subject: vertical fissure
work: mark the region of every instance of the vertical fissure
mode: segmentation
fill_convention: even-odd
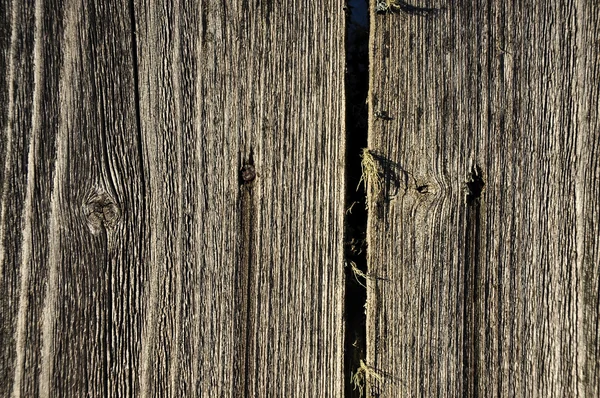
[[[142,205],[142,213],[139,219],[146,220],[146,185],[144,169],[144,164],[143,141],[141,123],[140,94],[139,71],[139,66],[137,42],[137,27],[135,13],[135,7],[134,0],[129,0],[129,12],[131,28],[131,40],[133,76],[136,137],[137,137],[137,148],[140,165],[140,185]],[[137,390],[134,380],[134,373],[132,370],[136,368],[133,356],[128,357],[128,366],[130,370],[127,375],[127,381],[131,392]],[[144,239],[139,239],[138,254],[143,257],[144,249]],[[141,230],[138,236],[145,236],[145,231]],[[144,229],[144,224],[140,223],[139,229]],[[128,279],[131,280],[130,276],[132,272],[127,272]],[[131,302],[128,297],[127,301]]]
[[[254,250],[256,235],[256,205],[254,181],[256,176],[252,147],[248,159],[239,159],[239,173],[238,177],[240,189],[239,204],[239,211],[241,234],[240,259],[236,273],[236,301],[239,305],[236,317],[236,331],[245,331],[245,336],[239,339],[236,346],[234,369],[235,378],[232,391],[235,395],[244,392],[244,396],[252,396],[253,390],[249,382],[257,380],[258,375],[254,374],[249,378],[249,373],[253,368],[251,352],[254,346],[253,341],[255,327],[252,327],[253,317],[252,307],[255,302],[251,299],[256,295],[255,278],[256,272],[253,263],[255,255]]]
[[[130,0],[129,6],[131,29],[131,40],[134,88],[134,101],[136,121],[136,126],[138,142],[137,141],[139,155],[141,163],[141,182],[142,198],[145,198],[146,194],[145,192],[146,186],[145,177],[143,171],[143,141],[141,123],[140,95],[139,66],[137,42],[137,27],[135,13],[135,5],[133,0]]]
[[[368,139],[368,112],[367,101],[369,86],[369,7],[368,0],[349,0],[347,4],[346,59],[347,70],[346,77],[346,157],[345,227],[344,231],[346,291],[345,300],[345,328],[344,385],[346,397],[360,397],[364,386],[358,378],[353,379],[366,355],[366,319],[365,308],[367,297],[365,274],[367,274],[366,235],[368,216],[366,205],[366,193],[364,184],[360,184],[362,171],[361,164],[361,150],[367,147]]]
[[[464,292],[463,303],[464,318],[463,333],[463,389],[466,396],[475,397],[479,396],[479,366],[480,344],[479,333],[481,321],[478,306],[481,294],[480,289],[481,272],[479,264],[481,232],[481,196],[484,185],[480,166],[472,165],[466,185],[465,244]]]

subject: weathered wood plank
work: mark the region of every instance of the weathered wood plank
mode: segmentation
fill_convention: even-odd
[[[2,284],[14,291],[4,303],[18,308],[2,320],[4,346],[12,353],[0,366],[6,376],[1,383],[3,396],[103,396],[135,393],[137,360],[141,337],[139,325],[144,313],[144,243],[142,231],[144,204],[138,181],[143,166],[138,152],[131,42],[131,24],[126,3],[65,2],[60,4],[40,2],[10,2],[12,21],[11,27],[9,87],[19,87],[20,92],[13,91],[6,106],[10,123],[5,135],[9,143],[24,140],[24,145],[11,145],[5,158],[5,177],[20,184],[4,190],[3,207],[11,196],[19,204],[6,212],[2,223],[3,239]]]
[[[341,396],[343,392],[343,329],[344,61],[344,16],[341,1],[325,5],[306,2],[278,4],[235,2],[4,2],[0,10],[10,24],[0,41],[6,73],[1,90],[2,163],[0,245],[0,343],[4,348],[0,363],[0,396]],[[253,164],[256,178],[241,173],[242,166]]]
[[[146,326],[149,349],[142,357],[144,383],[150,391],[172,388],[175,396],[199,393],[218,396],[340,396],[342,392],[343,298],[342,248],[343,202],[343,14],[328,16],[308,2],[281,7],[274,4],[208,1],[195,3],[141,2],[135,4],[140,74],[141,129],[149,166],[158,175],[148,181],[153,240],[151,269],[155,278],[150,286],[152,305]],[[245,183],[239,172],[246,165],[255,168],[256,178]],[[173,210],[179,212],[186,225],[172,223]],[[160,275],[173,273],[172,283],[164,284]],[[173,174],[169,184],[156,177]],[[172,198],[176,192],[184,193],[176,203]],[[341,11],[342,2],[329,5]]]
[[[471,2],[415,2],[416,6],[439,8],[436,13],[371,15],[372,37],[369,148],[375,155],[386,181],[380,194],[370,191],[367,362],[384,377],[381,383],[371,376],[371,395],[396,396],[594,396],[599,394],[598,338],[600,257],[598,214],[600,207],[599,164],[598,77],[598,8],[591,1],[505,2],[483,0]],[[376,111],[387,111],[393,120],[376,118]]]

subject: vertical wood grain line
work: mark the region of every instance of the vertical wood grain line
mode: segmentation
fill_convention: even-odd
[[[183,235],[183,231],[184,213],[183,208],[184,204],[183,149],[183,131],[181,124],[182,117],[180,104],[182,99],[181,90],[181,82],[180,69],[182,64],[181,59],[181,50],[180,13],[181,8],[178,0],[174,0],[173,3],[174,12],[173,43],[174,52],[173,57],[173,88],[175,124],[175,131],[177,135],[177,156],[178,160],[177,177],[177,185],[180,193],[177,197],[176,259],[175,264],[176,269],[175,282],[175,302],[174,337],[171,349],[170,379],[171,395],[177,397],[179,376],[181,367],[179,354],[182,346],[180,343],[182,316],[182,305],[183,295],[182,291],[183,281],[183,248],[184,244]]]
[[[139,385],[139,397],[146,397],[152,394],[151,380],[152,366],[152,354],[154,347],[156,320],[156,308],[158,304],[158,272],[156,265],[163,263],[163,257],[156,259],[158,243],[155,228],[150,228],[150,234],[149,239],[150,243],[148,292],[146,317],[143,321],[141,343]],[[152,161],[148,158],[156,148],[148,148],[148,143],[142,132],[141,114],[140,85],[139,69],[140,69],[137,31],[136,6],[134,0],[129,0],[129,7],[130,21],[132,38],[131,46],[133,65],[136,117],[139,156],[142,163],[142,171],[141,175],[142,193],[145,207],[147,202],[146,181],[144,169]],[[148,182],[153,181],[148,174]],[[150,211],[146,213],[152,218]]]
[[[585,88],[580,87],[576,81],[573,96],[579,100],[573,102],[573,113],[575,117],[574,129],[575,137],[575,182],[573,191],[575,210],[575,224],[574,228],[575,250],[575,270],[572,284],[571,294],[575,299],[575,309],[572,315],[575,319],[571,320],[575,326],[575,373],[574,377],[576,397],[585,396],[585,379],[586,357],[585,331],[583,326],[585,325],[585,294],[583,278],[585,271],[584,259],[585,255],[585,203],[586,199],[585,184],[585,156],[588,152],[584,150],[585,146],[584,135],[579,130],[579,125],[585,118],[585,106],[581,106],[581,100],[585,98]],[[580,24],[584,7],[575,7],[575,57],[574,61],[576,76],[578,80],[585,76],[585,58],[580,60],[580,54],[585,45],[581,28]]]
[[[40,125],[39,109],[42,101],[43,81],[43,58],[41,52],[43,45],[42,37],[43,17],[43,0],[36,2],[35,15],[34,56],[34,83],[31,136],[28,155],[27,178],[27,183],[24,208],[22,236],[22,260],[20,270],[20,292],[16,334],[16,360],[12,396],[17,398],[21,396],[22,383],[25,370],[25,360],[27,317],[27,313],[29,305],[29,288],[31,268],[32,242],[33,193],[35,188],[35,165]],[[2,218],[0,225],[4,225]]]
[[[143,209],[142,214],[145,216],[149,214],[146,198],[147,197],[146,186],[146,178],[144,170],[145,163],[143,138],[141,130],[140,88],[139,75],[139,68],[137,26],[135,15],[135,5],[134,0],[128,0],[131,34],[131,53],[133,65],[133,79],[134,99],[137,146],[137,153],[140,163],[140,191]],[[139,361],[136,365],[142,373],[137,375],[136,381],[139,385],[140,396],[144,396],[143,362],[141,367]],[[145,243],[144,239],[140,239],[138,249],[140,253],[144,253],[144,247]],[[143,353],[143,337],[141,343]],[[134,385],[133,379],[129,385]]]
[[[202,381],[202,374],[199,368],[202,339],[200,338],[201,324],[197,321],[194,326],[194,331],[190,333],[190,344],[193,348],[190,354],[191,374],[192,385],[194,388],[194,397],[200,397],[200,388]],[[194,81],[195,86],[193,102],[195,110],[193,117],[193,130],[198,138],[193,149],[194,153],[200,158],[202,153],[203,142],[205,138],[201,127],[204,121],[204,111],[201,106],[202,102],[202,79],[199,78]],[[201,259],[203,254],[201,249],[204,245],[204,237],[202,233],[202,212],[203,207],[202,203],[206,203],[206,199],[202,197],[203,193],[202,188],[199,181],[195,181],[194,191],[197,192],[194,208],[198,213],[198,217],[191,229],[190,233],[191,237],[196,244],[192,246],[195,250],[193,252],[196,258]],[[204,35],[206,34],[206,21],[207,6],[205,0],[199,0],[194,10],[198,15],[198,33],[193,42],[194,47],[198,49],[198,53],[202,56],[203,50]],[[190,304],[196,311],[200,308],[202,284],[202,280],[198,275],[199,271],[195,271],[192,280],[195,285],[195,289],[190,294]],[[195,72],[199,76],[201,72],[201,64],[199,60]],[[195,311],[193,319],[198,319],[198,312]],[[196,262],[201,265],[201,260]]]
[[[8,101],[7,108],[8,112],[6,132],[6,155],[4,169],[4,178],[2,192],[0,215],[0,226],[6,225],[6,205],[9,180],[8,176],[12,166],[12,143],[13,133],[12,128],[14,116],[14,86],[15,50],[17,38],[17,27],[18,3],[14,1],[12,6],[11,31],[11,43],[9,51],[9,64],[7,73],[8,89]],[[4,246],[5,238],[5,228],[0,228],[0,275],[4,275],[4,264],[5,250]]]
[[[376,85],[378,76],[373,72],[375,69],[377,40],[376,35],[379,31],[378,28],[377,15],[374,10],[376,4],[369,0],[369,26],[368,49],[368,73],[367,112],[367,148],[373,148],[377,131],[375,124],[375,120],[373,102],[374,88]],[[365,314],[365,342],[364,347],[365,351],[364,355],[369,365],[377,362],[377,342],[378,328],[376,320],[379,315],[378,311],[381,305],[378,295],[377,285],[374,281],[366,280],[366,300],[364,312]],[[366,268],[367,272],[372,272],[375,268],[372,264],[374,257],[370,254],[371,250],[369,246],[374,240],[374,223],[369,221],[369,216],[373,211],[367,213],[365,237],[366,246],[368,251],[365,253],[366,261]],[[365,197],[366,205],[371,205],[375,203],[370,200],[368,189],[365,183]],[[371,384],[371,380],[367,380],[365,387],[369,392],[373,387],[378,387],[376,383]]]
[[[577,117],[575,127],[576,156],[574,194],[576,216],[575,223],[576,255],[576,278],[571,290],[576,298],[574,319],[576,344],[576,397],[598,396],[600,388],[600,338],[598,318],[600,314],[599,279],[596,269],[600,261],[600,241],[597,221],[600,210],[598,196],[600,177],[600,166],[598,154],[599,145],[598,100],[600,89],[597,85],[591,84],[600,72],[597,51],[599,45],[598,36],[600,19],[592,2],[577,2],[575,10],[575,63],[577,83],[575,93],[578,99],[574,104],[574,113]]]
[[[52,380],[54,369],[54,332],[56,325],[56,310],[59,273],[58,269],[61,263],[61,210],[63,197],[62,192],[62,186],[66,179],[68,156],[68,137],[70,125],[69,119],[75,101],[72,97],[73,79],[73,65],[78,54],[78,47],[76,42],[78,35],[78,25],[76,17],[77,6],[74,2],[69,5],[65,18],[64,49],[64,61],[59,91],[60,105],[60,113],[56,144],[56,160],[51,194],[50,199],[48,273],[48,278],[42,313],[42,344],[39,389],[41,398],[50,397],[52,392]]]

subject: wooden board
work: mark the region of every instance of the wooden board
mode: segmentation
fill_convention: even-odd
[[[285,4],[200,1],[4,2],[0,2],[1,29],[0,74],[1,179],[0,262],[0,396],[341,396],[343,392],[343,352],[344,80],[344,15],[341,1],[326,4],[303,2]]]
[[[600,127],[598,114],[600,63],[599,57],[599,8],[591,1],[504,2],[483,0],[470,2],[416,1],[415,6],[439,9],[433,12],[376,15],[372,8],[370,69],[371,75],[369,147],[385,180],[381,193],[371,189],[369,201],[368,254],[367,365],[382,377],[370,376],[370,396],[392,397],[401,396],[598,396],[600,392],[599,331],[599,291]]]

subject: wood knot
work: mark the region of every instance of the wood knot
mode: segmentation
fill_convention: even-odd
[[[122,212],[112,196],[105,192],[101,192],[95,191],[88,197],[83,206],[83,211],[88,227],[93,235],[97,235],[104,230],[109,230],[115,227],[119,220]]]
[[[248,183],[254,180],[256,176],[256,171],[254,166],[250,164],[247,164],[242,167],[240,172],[242,181],[245,183]]]

